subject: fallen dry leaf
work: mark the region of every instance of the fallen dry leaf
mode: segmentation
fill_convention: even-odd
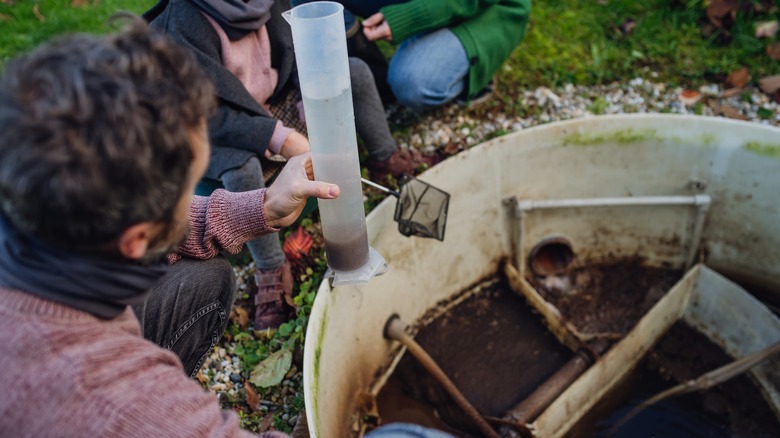
[[[246,402],[249,407],[255,412],[260,410],[260,398],[257,392],[254,388],[249,382],[245,382],[244,387],[246,394]]]
[[[198,380],[201,384],[202,385],[206,385],[209,381],[208,377],[207,376],[203,374],[202,370],[196,374],[197,381]]]
[[[767,94],[773,94],[780,90],[780,75],[771,76],[765,77],[759,80],[759,87],[761,91]]]
[[[725,83],[731,87],[742,88],[746,86],[750,79],[749,70],[744,67],[737,70],[731,72],[727,77]]]
[[[748,120],[748,117],[742,114],[739,110],[734,107],[730,105],[725,103],[720,103],[714,101],[710,103],[710,107],[716,115],[720,115],[729,118],[739,120]]]
[[[725,90],[717,97],[724,98],[728,98],[740,95],[743,91],[743,89],[741,88],[730,88]]]
[[[685,89],[678,96],[679,100],[686,106],[690,106],[695,104],[700,100],[702,96],[698,91],[694,90],[689,90]]]
[[[283,250],[288,260],[293,261],[300,259],[302,255],[307,255],[309,252],[313,244],[313,238],[301,227],[300,227],[284,240]]]
[[[241,306],[234,306],[230,314],[229,319],[233,322],[238,325],[243,329],[247,328],[249,324],[249,313],[246,309]]]
[[[40,12],[38,4],[35,4],[33,7],[33,12],[36,17],[41,23],[45,22],[46,19]]]
[[[258,428],[260,432],[265,432],[274,430],[273,427],[273,423],[274,415],[270,414],[268,414],[264,416],[262,421]]]
[[[766,52],[769,57],[774,60],[780,60],[780,42],[774,42],[776,43],[769,44],[766,49]]]
[[[756,38],[773,38],[777,34],[779,27],[777,20],[759,23],[757,23],[755,33]]]
[[[718,28],[728,28],[734,21],[739,4],[737,0],[712,0],[707,9],[707,17],[712,24]]]
[[[461,145],[460,144],[453,141],[451,141],[445,145],[442,150],[446,156],[450,156],[454,155],[458,153],[463,149]]]

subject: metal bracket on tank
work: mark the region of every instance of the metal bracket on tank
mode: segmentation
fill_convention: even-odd
[[[640,196],[547,200],[522,200],[512,197],[505,199],[504,203],[512,209],[513,221],[511,222],[512,234],[516,239],[514,247],[514,251],[517,269],[521,275],[525,275],[526,266],[521,260],[524,247],[524,237],[527,233],[527,215],[533,211],[540,210],[575,208],[658,206],[684,206],[689,205],[697,208],[697,213],[694,221],[689,251],[685,258],[686,262],[685,269],[689,269],[695,263],[701,240],[704,220],[711,204],[711,197],[705,193],[686,196]]]

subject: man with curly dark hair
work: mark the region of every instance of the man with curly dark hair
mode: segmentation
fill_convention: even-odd
[[[0,387],[0,436],[234,436],[244,434],[234,414],[222,412],[216,399],[190,378],[224,331],[235,288],[234,272],[220,251],[236,253],[243,243],[292,223],[302,211],[307,195],[331,199],[340,193],[336,185],[313,181],[309,153],[290,159],[271,188],[237,193],[218,190],[208,198],[191,195],[206,169],[209,155],[206,121],[215,106],[214,89],[189,52],[137,20],[112,37],[72,36],[54,41],[9,63],[0,82],[0,338]]]

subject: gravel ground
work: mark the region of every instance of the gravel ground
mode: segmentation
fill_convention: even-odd
[[[398,138],[402,147],[413,147],[428,153],[437,150],[448,156],[494,137],[545,123],[569,119],[593,117],[600,114],[643,113],[671,113],[729,117],[763,124],[780,125],[780,106],[756,88],[726,90],[715,84],[702,86],[697,90],[685,90],[638,78],[624,83],[590,87],[569,85],[555,89],[543,87],[502,96],[499,92],[489,101],[480,107],[465,109],[454,104],[435,111],[419,115],[395,108],[389,108],[388,117],[398,132],[404,132]],[[237,344],[224,341],[205,363],[199,378],[205,387],[218,395],[226,408],[246,398],[240,360],[233,352]],[[292,428],[298,418],[302,397],[302,374],[294,364],[283,382],[262,395],[259,406],[261,412],[271,412]],[[243,292],[254,271],[254,265],[234,267],[239,280],[239,287]],[[280,424],[268,421],[265,425],[279,428]]]

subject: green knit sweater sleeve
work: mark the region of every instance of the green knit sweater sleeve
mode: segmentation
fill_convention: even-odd
[[[400,43],[417,33],[458,23],[464,20],[477,15],[490,5],[494,4],[499,0],[412,0],[407,2],[387,6],[380,9],[391,30],[393,43]]]

